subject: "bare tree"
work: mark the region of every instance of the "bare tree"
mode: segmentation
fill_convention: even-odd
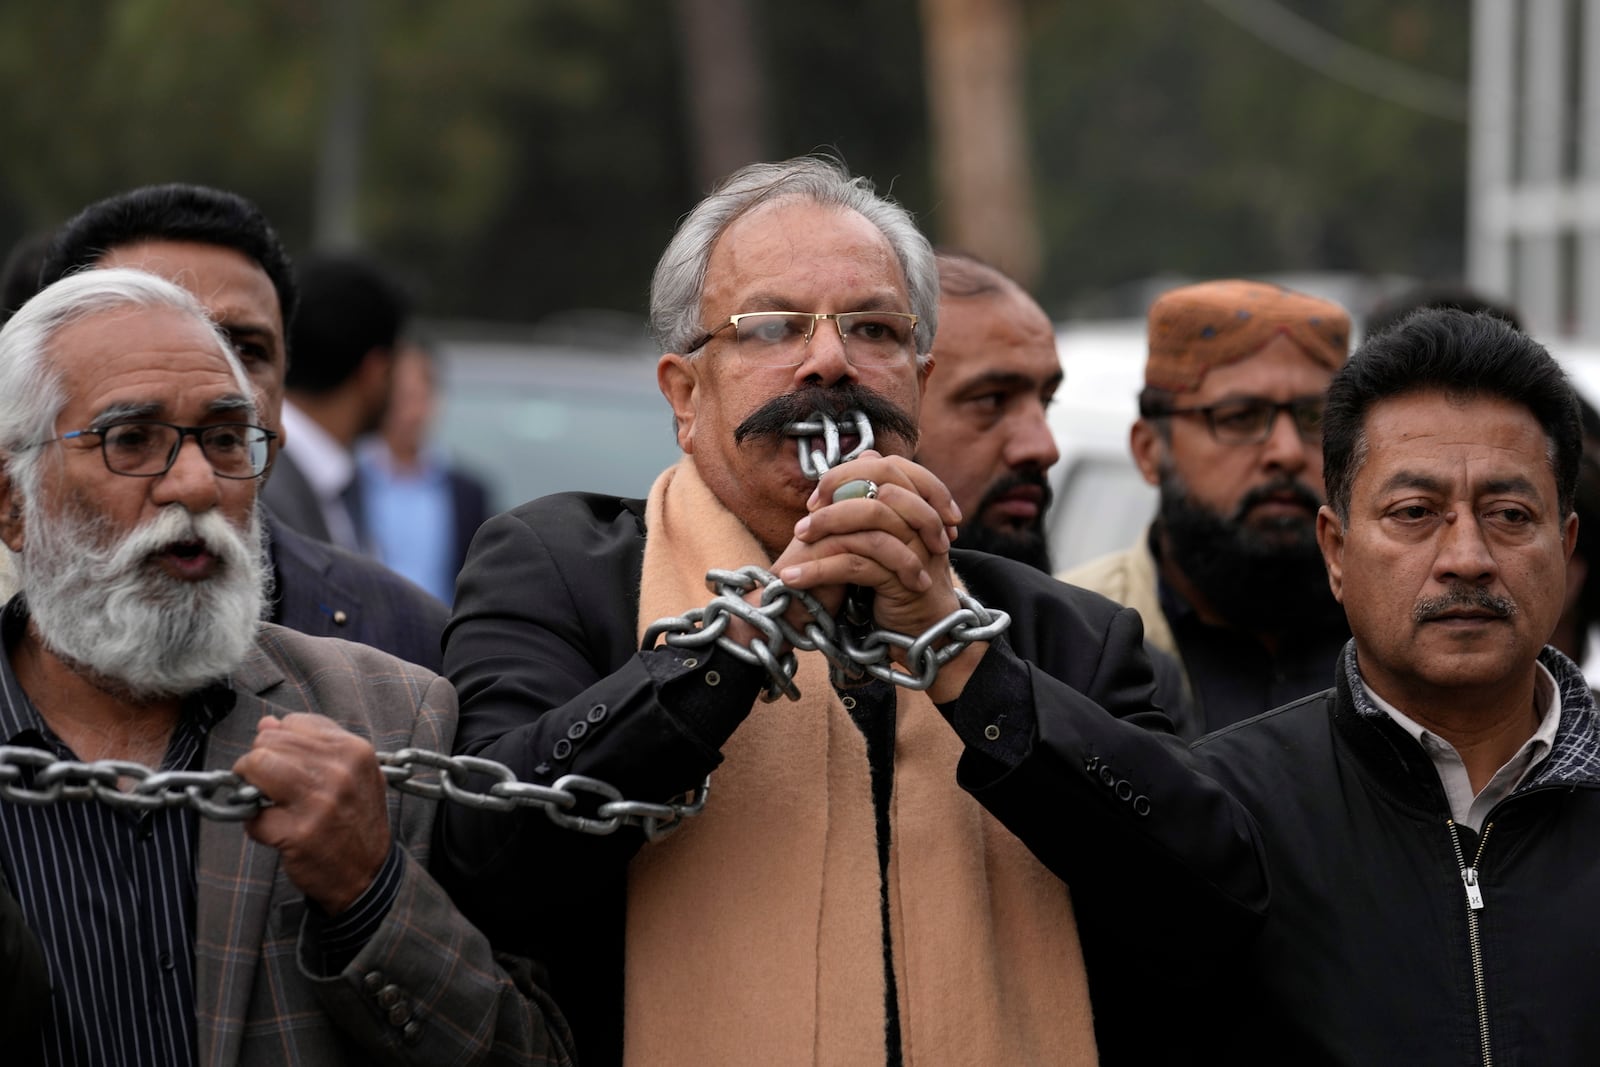
[[[921,0],[935,179],[939,200],[940,239],[991,261],[1028,286],[1038,278],[1041,257],[1024,117],[1022,19],[1020,0]]]
[[[765,158],[768,143],[766,90],[749,0],[678,0],[677,10],[686,99],[693,144],[691,158],[698,187],[706,188],[738,167]]]

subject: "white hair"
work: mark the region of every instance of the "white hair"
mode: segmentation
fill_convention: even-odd
[[[191,293],[153,274],[129,268],[84,269],[55,282],[27,301],[0,331],[0,455],[16,485],[30,498],[38,492],[41,455],[36,446],[54,437],[55,422],[65,404],[61,373],[52,348],[57,335],[69,326],[99,314],[126,309],[168,309],[191,317],[211,332],[238,385],[240,394],[253,402],[253,392],[240,360],[205,308]]]
[[[16,557],[20,581],[41,642],[62,660],[140,701],[187,694],[234,671],[251,650],[266,602],[268,573],[257,508],[246,531],[234,529],[215,508],[195,515],[177,503],[164,507],[154,519],[118,537],[106,519],[70,502],[60,515],[52,515],[33,498],[23,502],[29,549]],[[219,574],[202,582],[172,578],[150,562],[151,556],[178,541],[200,545],[219,561]]]
[[[679,353],[705,333],[701,305],[708,263],[716,241],[731,224],[760,204],[794,199],[854,211],[868,220],[882,233],[896,255],[907,281],[912,311],[919,317],[914,336],[919,365],[927,360],[936,330],[939,290],[938,272],[931,245],[902,206],[877,194],[869,179],[851,176],[841,162],[823,157],[801,157],[782,162],[750,164],[733,173],[686,215],[656,266],[651,291],[650,326],[662,351]]]

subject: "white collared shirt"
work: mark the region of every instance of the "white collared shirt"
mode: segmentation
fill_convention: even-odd
[[[354,551],[361,551],[361,540],[354,521],[342,497],[355,477],[355,464],[352,455],[318,423],[286,399],[283,406],[283,422],[287,440],[284,450],[290,455],[316,494],[331,541]]]
[[[1456,749],[1446,740],[1417,723],[1377,695],[1363,679],[1362,685],[1367,697],[1419,743],[1437,771],[1455,822],[1481,832],[1482,822],[1489,811],[1516,788],[1532,768],[1548,754],[1552,747],[1560,720],[1559,693],[1554,678],[1542,663],[1536,663],[1535,704],[1545,708],[1538,727],[1511,758],[1499,768],[1480,792],[1474,794],[1465,765]]]

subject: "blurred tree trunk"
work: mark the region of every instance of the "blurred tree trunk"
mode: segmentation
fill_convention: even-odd
[[[366,23],[363,0],[336,0],[324,7],[328,95],[315,183],[314,245],[322,249],[347,249],[360,245],[357,209],[360,193],[362,151],[365,137]]]
[[[1022,17],[1020,0],[921,0],[935,181],[939,206],[939,239],[994,263],[1029,288],[1039,276],[1041,256],[1024,116]]]
[[[691,157],[697,187],[705,189],[745,163],[766,159],[768,137],[766,91],[757,38],[749,0],[677,0],[677,17],[687,107],[692,140]]]

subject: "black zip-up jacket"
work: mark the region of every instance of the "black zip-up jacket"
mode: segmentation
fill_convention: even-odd
[[[1485,819],[1482,835],[1454,825],[1436,771],[1419,744],[1367,700],[1358,683],[1353,644],[1346,647],[1334,688],[1211,735],[1185,753],[1170,742],[1058,699],[1053,680],[1031,671],[1036,720],[1032,748],[1011,768],[971,750],[963,760],[962,781],[1073,888],[1080,925],[1118,929],[1124,951],[1089,963],[1105,1063],[1214,1062],[1287,1064],[1554,1065],[1600,1063],[1600,735],[1589,689],[1576,665],[1549,647],[1539,657],[1559,684],[1562,717],[1551,753]]]

